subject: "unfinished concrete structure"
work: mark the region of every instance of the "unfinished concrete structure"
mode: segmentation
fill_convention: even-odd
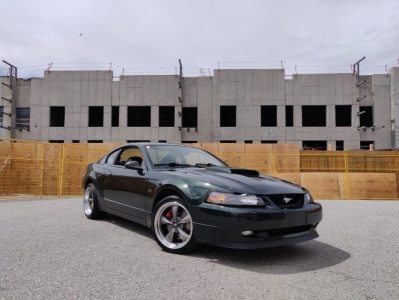
[[[358,78],[352,74],[299,74],[287,79],[283,69],[215,70],[213,77],[184,77],[180,86],[179,77],[174,75],[140,76],[122,76],[115,82],[112,71],[56,71],[44,72],[44,78],[18,79],[16,96],[17,124],[30,130],[15,131],[16,139],[62,142],[115,142],[138,141],[197,142],[295,143],[304,148],[326,148],[330,144],[332,149],[354,149],[374,143],[376,149],[386,149],[399,146],[399,67],[390,69],[390,75],[373,75],[360,77],[366,82],[358,86]],[[0,137],[10,137],[10,116],[11,103],[0,99],[0,110],[7,114],[0,115]],[[11,92],[7,86],[0,85],[0,97],[11,98]],[[8,77],[0,77],[2,83],[8,83]]]

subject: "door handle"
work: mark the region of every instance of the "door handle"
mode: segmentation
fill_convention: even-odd
[[[107,176],[111,176],[113,173],[109,171],[107,171],[106,174]]]

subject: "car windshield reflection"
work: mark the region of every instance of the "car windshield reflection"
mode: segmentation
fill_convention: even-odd
[[[227,165],[212,155],[200,149],[182,146],[158,145],[145,146],[148,153],[152,164],[156,167],[201,167],[218,166],[222,167]]]

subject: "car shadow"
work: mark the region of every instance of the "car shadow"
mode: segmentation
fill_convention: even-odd
[[[306,242],[280,247],[251,250],[240,250],[220,248],[208,245],[203,245],[195,252],[189,255],[195,257],[204,257],[211,263],[218,264],[254,272],[272,274],[292,274],[319,270],[339,264],[345,261],[351,257],[350,253],[325,243],[314,240]]]
[[[104,221],[128,230],[132,232],[140,235],[145,237],[153,239],[153,236],[149,228],[145,226],[126,219],[113,215],[108,214],[105,218],[98,220],[100,221]]]
[[[186,255],[189,257],[204,258],[209,264],[217,264],[253,272],[269,274],[292,274],[319,270],[339,264],[350,258],[351,254],[334,246],[315,240],[306,242],[280,247],[251,250],[241,250],[222,248],[214,246],[201,244],[195,252]],[[150,239],[155,241],[148,227],[133,222],[113,215],[109,215],[102,220]],[[160,247],[158,251],[162,251]]]

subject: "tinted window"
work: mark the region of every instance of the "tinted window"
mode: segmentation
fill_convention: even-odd
[[[115,161],[119,154],[120,150],[116,150],[118,151],[115,151],[108,156],[106,164],[107,164],[111,165],[115,163]]]
[[[123,150],[122,151],[117,161],[116,160],[116,164],[123,165],[128,161],[130,160],[134,160],[139,162],[142,163],[144,158],[144,157],[140,149],[135,147],[131,147],[133,148],[127,148]]]

